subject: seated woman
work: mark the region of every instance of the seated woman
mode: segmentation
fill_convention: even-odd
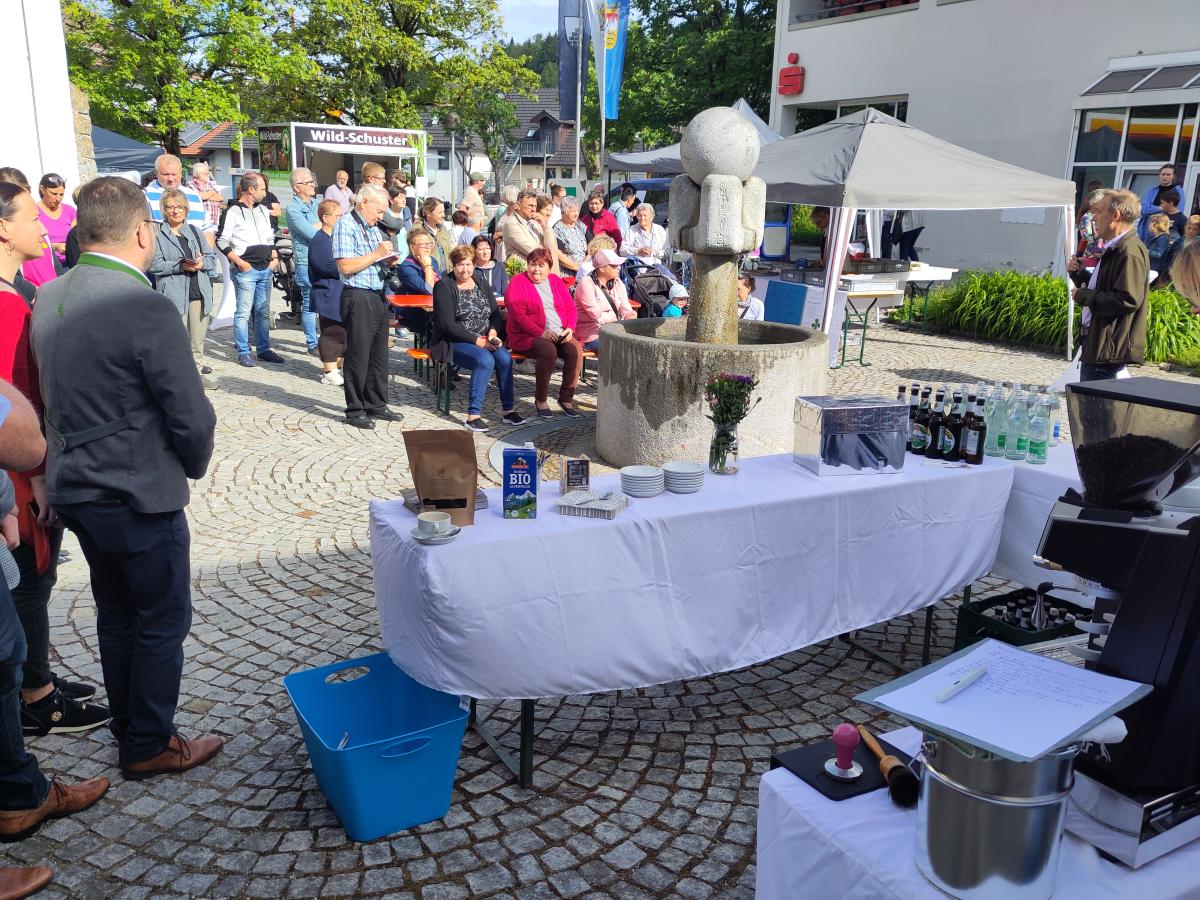
[[[622,251],[626,256],[632,256],[649,265],[656,265],[666,262],[667,258],[666,246],[667,234],[662,226],[654,223],[654,208],[651,204],[643,202],[636,207],[636,219],[626,231],[621,245]]]
[[[431,294],[442,273],[434,257],[435,245],[434,238],[426,231],[414,229],[409,231],[407,241],[410,255],[395,269],[400,281],[400,292],[406,295]],[[428,315],[423,309],[398,309],[397,317],[407,329],[422,335],[428,324]]]
[[[573,197],[565,197],[562,202],[561,211],[561,219],[552,227],[558,246],[558,260],[563,271],[569,274],[577,274],[580,265],[587,254],[587,239],[586,230],[579,220],[580,207],[577,199]]]
[[[486,234],[476,235],[471,244],[474,255],[474,263],[477,276],[487,281],[495,295],[502,296],[505,279],[504,267],[494,259],[495,253],[495,245],[492,239]]]
[[[756,285],[755,279],[752,275],[744,273],[738,276],[737,290],[739,313],[739,319],[758,321],[764,320],[765,308],[763,301],[753,296],[752,293]]]
[[[509,345],[512,350],[526,354],[535,360],[535,402],[539,417],[549,419],[555,418],[547,403],[549,382],[558,358],[564,359],[562,382],[558,397],[559,405],[565,415],[572,418],[583,417],[573,406],[574,393],[579,379],[582,359],[580,346],[574,336],[577,314],[575,304],[564,282],[550,271],[553,261],[549,250],[538,246],[527,257],[527,271],[513,275],[506,292],[507,325]]]
[[[472,247],[459,245],[450,254],[453,276],[441,279],[433,289],[433,340],[431,354],[435,359],[452,363],[471,372],[467,417],[463,425],[473,432],[487,432],[490,426],[480,415],[490,376],[495,373],[500,394],[503,421],[511,425],[520,425],[525,421],[515,410],[511,354],[503,346],[498,334],[501,318],[494,293],[485,278],[476,279]]]
[[[578,271],[578,277],[581,278],[589,274],[594,268],[592,260],[596,252],[603,249],[617,251],[617,242],[607,235],[602,234],[596,236],[587,244],[584,256]]]
[[[316,207],[320,226],[310,241],[308,264],[311,287],[310,302],[312,310],[318,314],[320,333],[317,349],[324,370],[319,380],[326,385],[343,386],[344,380],[341,370],[346,347],[346,331],[342,321],[341,306],[342,280],[333,254],[332,233],[342,214],[340,204],[335,200],[324,200]]]
[[[609,248],[596,251],[592,258],[595,268],[589,275],[578,280],[575,286],[575,300],[578,311],[576,338],[585,350],[598,351],[600,342],[599,333],[601,326],[621,320],[634,319],[638,315],[630,304],[625,286],[620,277],[620,266],[626,261]]]

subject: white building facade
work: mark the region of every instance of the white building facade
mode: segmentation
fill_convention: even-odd
[[[1016,166],[1077,181],[1079,196],[1092,180],[1142,193],[1157,182],[1162,163],[1177,163],[1177,181],[1186,191],[1185,213],[1196,212],[1200,181],[1200,139],[1197,122],[1200,99],[1200,4],[1195,0],[1147,0],[1143,4],[1067,0],[780,0],[778,7],[770,125],[786,136],[870,104],[933,135]],[[1052,210],[930,212],[917,246],[923,260],[951,266],[1039,271],[1051,267],[1060,238],[1059,214]]]
[[[65,178],[68,195],[80,182],[78,153],[59,0],[5,0],[0,4],[7,35],[5,51],[0,57],[0,81],[4,86],[5,108],[5,127],[0,130],[0,166],[14,166],[26,174],[36,195],[38,181],[45,174],[53,172]]]

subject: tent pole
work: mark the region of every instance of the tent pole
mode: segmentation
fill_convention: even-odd
[[[1067,268],[1067,261],[1073,256],[1074,232],[1074,206],[1067,205],[1061,208],[1063,217],[1063,248],[1064,254],[1062,275],[1066,283],[1068,304],[1066,356],[1069,361],[1073,356],[1073,321],[1074,307],[1073,292],[1074,286]]]

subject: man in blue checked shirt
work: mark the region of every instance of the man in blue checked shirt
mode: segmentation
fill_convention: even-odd
[[[317,314],[312,311],[310,303],[311,282],[308,269],[309,244],[320,224],[317,213],[316,182],[314,175],[308,168],[300,167],[293,170],[290,177],[293,198],[286,208],[286,221],[291,236],[296,270],[295,279],[302,295],[301,320],[309,355],[317,355]]]
[[[203,202],[198,191],[182,183],[182,167],[179,158],[171,154],[162,154],[155,161],[156,179],[144,188],[154,222],[162,222],[162,216],[159,201],[164,190],[172,188],[181,190],[188,198],[189,208],[186,223],[195,226],[200,232],[215,232],[215,228],[208,220]]]
[[[383,263],[394,261],[397,255],[391,242],[384,239],[376,225],[390,204],[386,189],[376,184],[365,184],[360,188],[353,210],[339,220],[332,234],[333,253],[344,285],[341,297],[342,321],[346,331],[346,347],[343,370],[347,425],[364,429],[374,429],[376,419],[399,422],[403,417],[387,408],[388,330],[391,317],[388,304],[383,294]]]

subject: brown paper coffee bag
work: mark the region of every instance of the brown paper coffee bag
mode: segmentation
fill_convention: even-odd
[[[409,463],[422,512],[438,511],[448,513],[455,526],[473,525],[478,476],[476,452],[473,434],[463,431],[439,430],[415,430],[402,432]]]

